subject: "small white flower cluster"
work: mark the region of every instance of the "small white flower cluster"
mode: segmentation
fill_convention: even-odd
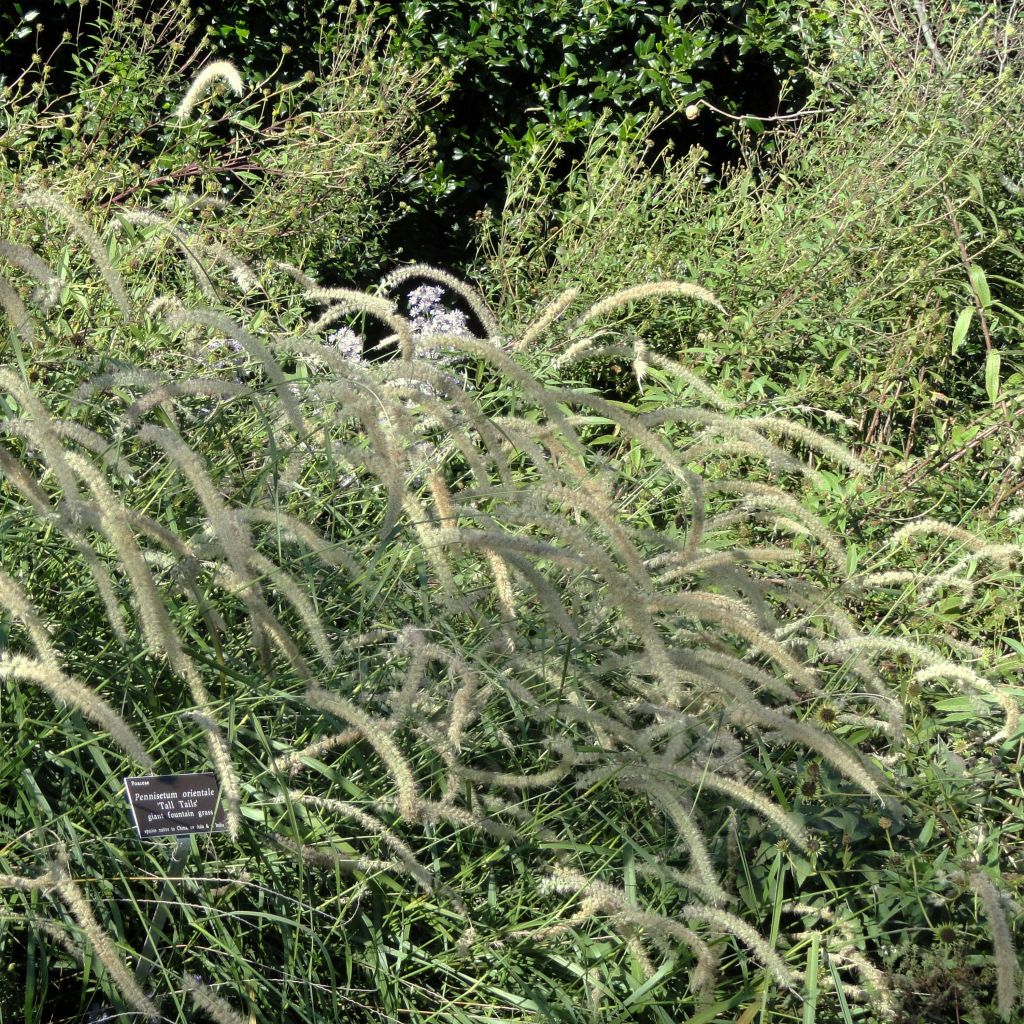
[[[461,310],[448,308],[442,301],[445,291],[444,287],[432,285],[423,285],[410,291],[406,297],[408,308],[408,315],[414,336],[417,340],[442,335],[461,337],[471,337],[467,315]],[[326,336],[326,342],[334,347],[347,359],[357,362],[363,361],[364,339],[349,327],[345,326]],[[441,356],[439,349],[434,347],[417,347],[419,357],[434,359],[447,364],[451,359]]]
[[[466,316],[461,310],[447,308],[441,301],[444,294],[444,287],[432,285],[421,285],[407,294],[407,301],[411,326],[417,337],[424,338],[436,335],[450,335],[464,337],[471,337]]]
[[[418,340],[440,335],[449,335],[459,337],[472,337],[466,314],[458,309],[450,309],[441,302],[445,290],[442,286],[422,285],[408,293],[407,298],[410,322],[413,329],[414,337]],[[442,364],[452,364],[452,357],[441,355],[441,350],[437,347],[417,345],[417,354],[422,358],[431,359]]]
[[[328,335],[326,339],[327,343],[336,347],[345,358],[355,362],[363,362],[363,338],[350,328],[346,326]]]

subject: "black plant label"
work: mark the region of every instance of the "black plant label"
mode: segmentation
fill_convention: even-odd
[[[185,774],[125,778],[126,793],[136,829],[141,839],[228,830],[225,814],[220,802],[218,784],[214,773],[191,773]]]

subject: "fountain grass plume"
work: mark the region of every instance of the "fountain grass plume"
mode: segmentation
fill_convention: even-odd
[[[997,985],[997,1004],[999,1012],[1004,1020],[1010,1020],[1019,1001],[1018,982],[1021,972],[1013,941],[1011,929],[1004,906],[1003,896],[984,870],[979,867],[967,873],[968,882],[981,901],[991,932],[995,954]]]
[[[248,609],[254,642],[258,647],[264,623],[272,617],[266,605],[261,588],[250,566],[251,537],[244,523],[231,511],[211,479],[204,463],[181,437],[166,428],[146,424],[137,432],[138,440],[152,444],[162,450],[185,478],[202,504],[210,527],[227,560],[232,573],[238,582],[237,593]]]
[[[220,798],[224,809],[230,837],[237,840],[241,830],[241,794],[238,779],[231,758],[230,745],[215,720],[203,711],[210,705],[209,697],[194,670],[187,674],[191,692],[196,705],[188,714],[200,727],[204,734],[221,790]]]
[[[270,559],[254,551],[249,554],[248,561],[254,571],[262,576],[277,593],[285,598],[297,614],[305,629],[309,639],[323,663],[329,667],[335,664],[335,653],[328,639],[324,627],[311,599],[293,577]]]
[[[419,809],[421,822],[432,824],[443,823],[455,825],[468,831],[483,833],[505,844],[522,843],[524,839],[523,833],[491,817],[487,817],[478,808],[483,806],[483,801],[478,802],[474,801],[474,809],[470,810],[448,801],[440,802],[423,801]]]
[[[100,273],[111,297],[122,315],[128,317],[131,311],[131,303],[121,274],[112,262],[102,238],[79,210],[49,189],[32,189],[16,198],[18,205],[55,214],[66,222],[88,251]]]
[[[273,763],[274,770],[292,777],[296,775],[306,767],[306,761],[320,759],[322,755],[357,742],[363,737],[362,729],[350,728],[337,733],[323,737],[298,750],[279,756]]]
[[[248,508],[239,510],[239,515],[250,524],[260,523],[273,527],[271,535],[275,541],[284,541],[302,545],[326,565],[344,569],[354,578],[360,576],[361,570],[355,554],[347,550],[340,541],[329,541],[303,521],[281,509]]]
[[[377,859],[355,856],[338,850],[331,846],[301,841],[280,833],[273,833],[272,837],[276,845],[307,865],[329,871],[341,871],[371,875],[382,873],[401,874],[403,867],[399,861]]]
[[[945,659],[926,646],[903,638],[882,636],[851,636],[825,645],[829,654],[839,659],[864,653],[870,655],[888,654],[903,655],[923,665],[915,671],[915,678],[921,682],[939,678],[955,679],[966,685],[971,690],[992,695],[1006,714],[1003,727],[989,741],[996,742],[1014,733],[1019,726],[1020,716],[1020,704],[1012,693],[1000,688],[968,666]]]
[[[339,313],[360,312],[371,315],[395,331],[403,361],[411,361],[416,353],[412,329],[408,319],[398,314],[395,304],[389,300],[352,289],[338,288],[325,288],[317,286],[306,290],[305,297],[309,300],[330,306],[327,311],[310,329],[314,334],[321,331],[334,322]]]
[[[984,546],[984,540],[964,528],[927,517],[907,524],[892,535],[888,541],[889,545],[895,546],[917,537],[940,537],[956,541],[962,544],[970,550],[976,549]]]
[[[815,936],[823,943],[827,941],[828,934],[833,931],[839,936],[841,943],[837,948],[830,946],[830,955],[850,964],[860,973],[869,984],[871,992],[842,982],[843,991],[862,1001],[874,1001],[877,1011],[883,1020],[891,1020],[897,1015],[891,980],[864,956],[856,946],[856,942],[863,940],[848,920],[840,917],[826,905],[817,906],[798,900],[785,902],[782,908],[784,912],[805,918],[810,917],[829,924],[829,932],[807,930],[794,934],[794,939],[805,940]]]
[[[638,301],[661,298],[693,298],[709,304],[724,312],[724,307],[711,291],[696,284],[672,281],[663,281],[638,285],[621,290],[594,303],[574,322],[577,327],[605,316],[609,313]]]
[[[136,981],[108,933],[99,922],[94,913],[91,904],[76,881],[70,875],[66,860],[62,857],[53,869],[55,887],[60,897],[72,913],[94,953],[125,1003],[147,1020],[161,1020],[161,1015],[158,1009]]]
[[[314,685],[307,691],[306,700],[310,707],[325,711],[347,721],[359,730],[366,741],[372,746],[391,775],[396,785],[399,811],[404,819],[415,820],[420,799],[416,782],[410,765],[384,727],[383,723],[360,709],[349,699],[336,692],[330,692]]]
[[[511,344],[512,351],[529,350],[562,315],[576,299],[579,293],[578,289],[570,288],[563,292],[549,303],[533,323],[529,325],[524,333]]]
[[[987,561],[1002,569],[1011,571],[1024,563],[1024,545],[1004,543],[991,543],[974,547],[964,556],[953,565],[934,576],[921,591],[921,599],[925,601],[932,599],[943,586],[953,586],[970,591],[972,587],[972,580],[966,575],[978,561]]]
[[[195,978],[187,976],[182,979],[183,987],[197,1007],[206,1013],[215,1024],[249,1024],[250,1018],[245,1017],[209,985],[203,983]]]
[[[22,587],[4,571],[0,568],[0,607],[24,627],[41,661],[54,666],[58,665],[58,654],[49,631],[40,618]]]
[[[475,769],[459,764],[452,765],[452,772],[455,777],[479,785],[493,786],[503,789],[523,791],[536,790],[546,790],[559,783],[570,775],[575,759],[574,751],[563,750],[564,759],[561,763],[546,770],[525,774]]]
[[[418,860],[409,845],[405,842],[381,821],[363,809],[348,801],[343,801],[292,790],[288,795],[292,801],[304,807],[340,815],[355,821],[379,838],[382,843],[391,849],[408,872],[425,891],[433,891],[437,885],[434,873]]]
[[[142,742],[124,719],[102,698],[94,690],[66,674],[50,660],[40,660],[21,655],[6,654],[0,657],[0,679],[7,681],[22,681],[31,683],[41,688],[54,700],[72,707],[106,731],[122,750],[146,771],[152,771],[154,763]]]
[[[736,402],[727,397],[698,374],[691,371],[676,360],[669,359],[643,346],[643,358],[645,363],[683,382],[705,403],[714,409],[727,410],[736,409]],[[602,343],[600,333],[576,342],[554,360],[554,366],[559,368],[566,367],[591,359],[637,359],[639,348],[643,343],[641,339],[635,339],[632,346],[616,343]]]
[[[449,436],[449,443],[463,457],[475,479],[483,486],[488,485],[494,471],[505,480],[509,479],[509,468],[496,443],[492,445],[486,427],[476,433],[484,443],[485,451],[481,452],[481,446],[466,428],[477,425],[468,423],[461,415],[456,402],[447,402],[443,393],[436,396],[425,392],[418,386],[418,382],[408,382],[410,386],[403,386],[404,382],[388,381],[386,385],[395,398],[406,397],[434,420]],[[422,475],[415,466],[408,465],[407,479]],[[428,480],[438,474],[427,469],[426,476]]]
[[[714,866],[703,830],[670,785],[650,776],[641,776],[632,778],[627,775],[619,784],[647,795],[671,822],[689,857],[689,868],[700,880],[707,900],[715,905],[731,902],[733,898],[723,887]]]
[[[239,575],[227,564],[218,561],[210,566],[213,583],[227,595],[240,598],[249,615],[251,641],[249,646],[265,670],[269,668],[274,647],[283,656],[290,668],[302,679],[308,682],[314,680],[314,674],[305,656],[300,649],[300,641],[273,613],[261,595],[256,599],[246,599],[247,585]],[[258,556],[254,553],[251,557],[255,560]]]
[[[598,914],[608,914],[613,927],[641,928],[650,935],[662,935],[675,945],[682,944],[689,947],[696,956],[697,966],[690,984],[710,999],[712,984],[717,973],[718,959],[708,944],[689,927],[674,919],[663,915],[641,911],[620,889],[569,868],[559,867],[541,882],[542,888],[549,892],[580,896],[584,899],[580,914],[574,916],[573,923],[581,923]],[[774,953],[766,947],[762,940],[758,940],[758,952],[766,954],[774,967],[788,980],[789,972]],[[739,920],[719,910],[716,925],[725,919],[730,926],[721,930],[735,933],[734,925]],[[748,939],[747,928],[742,928],[744,940]]]
[[[122,566],[128,575],[133,596],[137,605],[142,632],[152,653],[167,653],[173,661],[180,651],[179,642],[153,578],[132,533],[130,520],[99,470],[85,458],[69,452],[66,456],[67,462],[93,493],[101,528],[107,538],[117,551]]]
[[[45,310],[54,304],[59,297],[61,281],[50,265],[37,254],[31,247],[0,238],[0,257],[22,271],[36,282],[36,287],[33,293],[33,300]]]
[[[745,805],[773,824],[800,849],[807,850],[807,834],[803,826],[796,818],[770,799],[746,784],[717,772],[696,767],[691,764],[672,763],[664,769],[667,776],[688,782],[698,791],[703,787],[720,792],[736,804]]]
[[[774,517],[781,520],[796,532],[810,536],[819,544],[838,572],[845,575],[847,570],[846,556],[836,537],[821,521],[789,494],[774,486],[747,480],[722,480],[710,485],[717,492],[743,496],[743,507],[755,514],[776,510],[784,515]]]
[[[173,218],[146,207],[138,206],[119,209],[119,218],[127,223],[161,228],[166,238],[172,241],[184,256],[200,289],[207,298],[217,300],[217,294],[211,272],[200,258],[200,253],[205,254],[210,266],[219,265],[225,268],[243,296],[260,289],[259,279],[253,269],[216,238],[205,237],[185,229]]]
[[[21,343],[28,352],[34,352],[37,347],[37,336],[28,310],[20,295],[5,276],[0,275],[0,306],[20,339]]]
[[[267,345],[246,329],[233,317],[217,310],[205,309],[188,309],[175,300],[167,304],[166,315],[169,322],[176,327],[194,324],[208,328],[238,343],[253,360],[257,361],[273,385],[278,400],[291,428],[301,437],[305,437],[313,430],[302,415],[292,387]]]
[[[741,729],[759,731],[773,731],[789,740],[817,753],[841,774],[884,805],[893,799],[882,792],[887,781],[864,758],[839,741],[807,722],[797,720],[777,709],[770,709],[754,701],[725,710],[727,719]]]
[[[765,939],[751,926],[735,915],[719,907],[704,905],[686,904],[679,912],[680,916],[691,921],[703,921],[723,934],[731,934],[747,946],[764,965],[780,987],[784,989],[794,989],[797,979],[793,972]]]
[[[580,641],[579,628],[557,587],[539,571],[535,567],[531,560],[511,554],[507,550],[503,555],[503,560],[526,585],[529,591],[544,609],[550,620],[559,630],[561,635],[573,641]]]
[[[230,61],[218,60],[207,65],[197,74],[175,110],[175,115],[180,121],[190,117],[204,96],[215,82],[221,82],[238,97],[242,96],[245,91],[244,83],[236,67]]]

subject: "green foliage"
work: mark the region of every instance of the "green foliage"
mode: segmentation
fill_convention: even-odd
[[[395,4],[397,37],[421,56],[440,56],[456,68],[458,86],[470,108],[462,123],[455,126],[454,141],[471,158],[480,145],[469,132],[476,117],[488,129],[484,137],[502,134],[518,140],[529,125],[555,128],[563,138],[574,139],[606,111],[613,121],[645,113],[651,104],[680,114],[686,104],[718,87],[715,99],[728,107],[747,99],[742,90],[756,90],[759,64],[770,58],[776,77],[804,66],[808,46],[823,23],[798,5],[769,2],[752,4],[658,3],[642,6],[618,2],[575,5],[555,0],[525,0],[496,9],[493,5],[422,2]],[[726,63],[734,84],[722,87]]]
[[[644,140],[612,141],[598,132],[585,155],[563,178],[557,147],[540,147],[514,170],[505,209],[489,226],[484,245],[493,289],[511,317],[526,319],[559,288],[576,285],[585,299],[645,277],[697,279],[715,292],[727,312],[677,308],[613,325],[625,336],[636,327],[663,353],[676,353],[682,337],[686,362],[715,376],[735,396],[828,411],[855,421],[860,437],[897,444],[907,455],[949,435],[951,417],[1021,395],[1019,249],[1012,241],[1024,224],[1018,200],[1007,188],[1020,168],[1020,136],[1011,113],[1022,102],[1020,72],[987,22],[959,25],[944,70],[931,67],[928,52],[910,52],[907,26],[881,25],[863,38],[836,40],[837,58],[821,72],[815,106],[838,110],[778,130],[770,154],[757,148],[719,183],[712,180],[698,151],[667,157],[658,173],[648,172]],[[616,387],[605,366],[601,386]]]
[[[551,313],[527,333],[564,335],[562,367],[517,341],[520,363],[494,337],[420,336],[385,297],[317,287],[297,273],[298,294],[264,278],[286,321],[265,303],[196,309],[204,279],[160,304],[161,276],[133,269],[112,225],[95,224],[115,243],[53,293],[45,265],[9,248],[23,307],[7,302],[18,367],[3,370],[4,605],[5,748],[24,740],[4,779],[8,835],[1,861],[12,921],[5,943],[31,942],[29,1016],[86,1006],[96,992],[149,1016],[217,998],[259,1020],[318,1020],[342,995],[359,1013],[444,1012],[472,996],[482,1013],[519,1011],[573,1022],[604,1011],[654,1021],[771,1000],[792,1007],[809,927],[844,973],[819,977],[818,999],[896,1005],[869,920],[860,930],[833,923],[838,900],[857,908],[857,892],[835,875],[878,855],[878,830],[899,836],[918,805],[898,799],[878,754],[903,737],[909,687],[942,678],[974,721],[1001,704],[1006,726],[991,742],[1016,743],[1016,699],[966,664],[877,629],[865,634],[844,605],[864,587],[878,604],[888,580],[851,575],[844,593],[827,581],[850,564],[841,544],[792,496],[822,477],[811,460],[859,469],[839,446],[781,418],[722,414],[728,404],[679,365],[638,347],[631,362],[689,401],[640,414],[570,385],[569,365],[608,352],[602,325],[628,304],[712,298],[692,285],[640,286],[596,304],[568,325]],[[235,831],[201,842],[202,870],[165,890],[161,851],[133,840],[120,799],[120,776],[151,767],[216,769]],[[44,195],[3,210],[6,229],[37,238],[37,255],[57,263],[69,250],[67,230],[49,222],[56,210],[85,242],[90,227]],[[374,364],[352,359],[321,343],[329,324],[354,313],[385,319],[404,355]],[[150,900],[175,900],[149,995],[133,987],[123,959],[145,941]],[[97,302],[111,328],[106,356],[60,362],[71,319]],[[949,878],[934,880],[957,913],[975,878],[976,842],[948,856]],[[1018,545],[993,549],[938,524],[894,540],[956,541],[999,566],[1022,553]],[[962,589],[971,567],[956,560],[940,572],[908,571],[912,586]],[[296,330],[296,308],[326,304],[327,315]],[[142,345],[146,369],[134,369],[121,353]],[[908,666],[892,677],[875,662],[887,655]],[[74,964],[83,955],[99,967],[88,979]],[[1000,992],[1010,970],[998,942]],[[824,853],[828,835],[844,837],[838,853]],[[45,400],[27,383],[47,374]],[[898,903],[901,927],[919,927]]]
[[[220,774],[236,842],[213,837],[202,852],[231,913],[214,916],[180,901],[170,957],[158,964],[161,997],[184,1000],[183,976],[217,982],[269,1020],[285,1005],[308,1021],[324,1011],[316,992],[337,988],[333,964],[347,961],[350,987],[374,979],[380,1011],[434,1008],[429,993],[485,991],[498,1005],[543,1006],[551,996],[501,969],[494,981],[485,951],[492,942],[532,948],[601,916],[611,925],[617,967],[611,992],[633,991],[661,956],[676,1003],[693,1002],[684,971],[696,959],[701,988],[711,991],[719,955],[672,914],[735,937],[785,983],[790,971],[743,920],[717,905],[727,901],[698,816],[683,806],[684,793],[724,791],[801,844],[802,826],[735,770],[736,730],[791,730],[871,794],[878,784],[866,761],[826,735],[802,731],[774,696],[818,683],[756,620],[773,612],[729,594],[737,571],[749,581],[738,594],[762,587],[745,554],[723,555],[730,531],[670,446],[735,434],[769,462],[800,468],[768,439],[769,425],[698,419],[653,430],[586,393],[543,387],[489,340],[429,338],[469,360],[451,369],[409,348],[410,328],[383,299],[305,286],[305,300],[384,317],[403,340],[404,358],[378,364],[355,363],[253,308],[245,326],[222,313],[149,303],[158,284],[92,247],[107,283],[126,272],[130,314],[113,320],[112,354],[126,341],[150,345],[145,372],[119,362],[57,369],[49,409],[16,373],[5,370],[4,503],[27,532],[4,547],[8,646],[0,667],[12,699],[3,727],[34,739],[7,793],[21,838],[4,850],[4,885],[25,897],[50,893],[41,917],[51,932],[99,961],[106,993],[148,1016],[156,1010],[126,979],[123,956],[144,938],[146,887],[129,881],[141,859],[159,879],[159,853],[136,847],[114,794],[125,771],[211,764]],[[692,527],[659,534],[648,529],[666,514],[649,504],[647,487],[613,497],[616,475],[586,437],[602,420],[618,428],[626,445],[659,454],[661,484],[691,508]],[[652,807],[627,833],[655,901],[638,906],[600,879],[626,823],[564,818],[579,792]],[[64,337],[65,308],[97,290],[96,274],[80,273],[26,320],[7,303],[27,379],[61,350],[34,339]],[[56,205],[26,197],[40,212],[5,211],[50,259],[68,250],[65,231],[44,228]],[[340,932],[321,921],[325,908],[358,907],[361,892],[394,908]],[[47,268],[11,248],[26,283],[48,284]],[[423,994],[398,987],[406,955],[428,983]],[[519,906],[484,899],[495,881],[518,887]],[[682,844],[663,866],[657,850],[666,824]],[[63,951],[40,946],[33,971],[55,961],[70,971]],[[196,371],[227,339],[242,351]],[[55,605],[44,581],[61,567]],[[677,963],[669,939],[693,949]],[[712,623],[720,638],[697,654]],[[392,947],[397,915],[408,938]],[[760,500],[786,500],[765,484]],[[68,706],[53,718],[46,698]],[[72,602],[73,625],[58,616]],[[690,656],[672,649],[689,638]]]
[[[525,0],[499,4],[442,0],[404,0],[393,3],[355,3],[349,8],[358,19],[386,25],[391,46],[415,67],[436,75],[442,68],[452,75],[452,100],[429,114],[429,125],[437,141],[437,163],[420,189],[396,197],[415,211],[400,243],[414,235],[414,255],[428,255],[432,247],[462,259],[471,237],[473,213],[500,205],[508,159],[529,148],[535,138],[555,138],[575,151],[594,126],[633,122],[657,106],[671,115],[670,135],[686,145],[699,141],[724,156],[730,145],[710,122],[692,123],[682,116],[687,104],[704,95],[726,110],[768,115],[799,100],[808,87],[802,72],[821,45],[830,19],[805,4],[764,0],[751,3],[667,2],[650,3]],[[251,0],[196,5],[219,51],[262,71],[276,65],[280,44],[288,46],[297,67],[311,66],[336,44],[332,5],[315,6]],[[442,242],[428,238],[439,231],[447,236]]]
[[[205,46],[189,47],[196,31],[187,4],[165,4],[150,14],[134,3],[118,3],[108,19],[64,43],[52,63],[40,60],[7,87],[0,139],[3,155],[0,176],[6,187],[48,183],[54,168],[65,196],[94,208],[115,209],[167,201],[205,221],[197,227],[244,258],[255,254],[244,239],[259,239],[260,257],[329,265],[336,274],[349,276],[382,260],[383,197],[399,182],[425,169],[430,149],[418,121],[443,91],[443,76],[413,70],[397,59],[375,51],[375,39],[368,29],[349,26],[335,35],[331,55],[318,70],[288,78],[274,72],[245,75],[243,101],[226,104],[224,84],[216,84],[187,118],[172,113],[188,81],[207,59]],[[69,89],[57,88],[61,61],[71,64]]]

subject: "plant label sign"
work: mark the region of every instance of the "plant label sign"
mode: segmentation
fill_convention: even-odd
[[[211,772],[125,778],[126,793],[136,829],[141,838],[176,836],[227,830],[226,816],[219,800],[219,789],[215,774]]]

